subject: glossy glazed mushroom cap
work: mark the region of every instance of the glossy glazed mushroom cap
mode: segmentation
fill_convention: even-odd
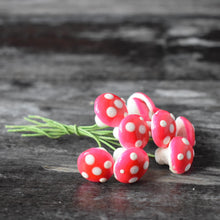
[[[127,102],[127,106],[129,114],[139,114],[143,117],[145,121],[150,121],[152,117],[152,116],[158,109],[155,105],[151,98],[145,94],[140,92],[135,92],[128,98]]]
[[[186,140],[187,138],[189,142],[193,147],[196,143],[195,138],[195,129],[192,123],[186,118],[182,116],[179,116],[176,120],[176,136],[181,136],[186,138]]]
[[[108,153],[105,149],[101,148],[91,148],[81,153],[79,157],[78,156],[77,165],[78,169],[81,175],[86,179],[93,182],[100,182],[102,183],[107,181],[113,174],[113,168],[114,162],[113,158],[110,153]]]
[[[114,175],[116,179],[120,182],[125,183],[132,183],[136,182],[144,175],[147,170],[149,166],[149,158],[147,154],[143,149],[139,148],[130,148],[128,149],[127,149],[119,156],[114,165]]]
[[[96,118],[96,121],[101,121],[102,123],[111,127],[117,127],[123,118],[128,115],[127,110],[127,108],[125,103],[124,100],[112,93],[104,93],[96,98],[94,106],[94,110],[96,115],[98,118]]]
[[[169,167],[170,171],[177,174],[181,174],[187,172],[190,168],[192,164],[194,155],[193,147],[192,147],[187,139],[183,137],[177,136],[179,137],[174,137],[171,141],[168,147],[169,148],[162,149],[164,148],[158,148],[155,152],[155,159],[157,163],[162,165],[165,164],[169,165]]]
[[[129,115],[122,120],[119,126],[118,135],[120,144],[124,147],[127,148],[136,147],[140,148],[144,148],[148,142],[149,138],[149,134],[147,124],[139,115],[131,114],[133,115]]]
[[[159,110],[153,115],[151,123],[151,131],[153,140],[155,144],[159,147],[164,148],[168,147],[169,143],[173,137],[174,137],[176,132],[176,128],[175,119],[173,115],[167,111],[163,110]]]
[[[132,98],[128,99],[127,104],[128,113],[131,114],[137,114],[141,116],[146,121],[151,121],[152,116],[153,114],[148,107],[145,102],[140,99],[136,98],[134,98],[130,99]]]

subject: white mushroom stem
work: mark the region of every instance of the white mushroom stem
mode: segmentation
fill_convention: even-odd
[[[119,139],[119,127],[115,127],[113,130],[113,135],[118,141]]]
[[[116,161],[126,149],[122,147],[117,148],[114,152],[113,155],[114,162],[115,161]]]
[[[167,164],[165,165],[169,165],[169,157],[170,157],[169,153],[170,155],[169,151],[169,147],[165,148],[158,148],[155,152],[155,159],[158,164],[162,165]]]
[[[131,98],[127,100],[127,105],[128,113],[131,114],[140,114],[140,113],[137,106],[135,100],[134,102],[133,98]]]

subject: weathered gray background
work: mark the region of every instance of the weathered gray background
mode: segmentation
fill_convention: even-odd
[[[206,219],[220,219],[219,209],[220,137],[220,76],[219,72],[220,60],[220,2],[216,0],[147,0],[128,1],[124,0],[84,0],[78,1],[62,0],[0,0],[0,7],[0,133],[0,219],[191,219],[195,218]],[[29,114],[41,115],[68,124],[89,125],[94,123],[93,100],[103,92],[112,92],[126,99],[135,91],[144,92],[152,98],[157,106],[173,113],[176,117],[180,115],[187,117],[195,125],[197,144],[195,148],[196,155],[192,168],[187,174],[177,175],[171,174],[166,166],[159,166],[151,159],[150,168],[142,180],[135,184],[129,185],[121,184],[112,178],[105,184],[91,183],[81,177],[77,171],[76,162],[78,156],[82,151],[97,145],[92,140],[75,136],[66,136],[56,140],[44,138],[22,138],[17,134],[7,133],[4,124],[25,124],[23,118]],[[153,143],[149,143],[145,150],[152,153],[156,148]]]

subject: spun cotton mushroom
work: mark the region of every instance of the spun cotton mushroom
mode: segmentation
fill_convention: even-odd
[[[195,137],[195,129],[192,123],[186,118],[182,116],[179,116],[176,120],[176,136],[180,136],[185,137],[189,141],[192,146],[194,146],[196,144]]]
[[[127,103],[127,107],[129,114],[137,114],[141,115],[144,119],[146,121],[150,121],[152,117],[152,116],[158,109],[155,105],[151,98],[149,97],[145,94],[140,92],[135,92],[137,93],[134,93],[128,98]]]
[[[106,125],[112,127],[117,127],[123,118],[128,114],[127,112],[127,108],[125,103],[124,100],[112,93],[104,93],[97,97],[94,104],[94,109],[96,116],[95,120],[98,126],[102,126]]]
[[[115,162],[114,167],[113,169],[115,178],[120,182],[125,183],[133,183],[138,181],[146,172],[149,166],[149,158],[147,154],[143,149],[139,148],[129,148],[122,152],[122,153],[117,159]]]
[[[113,174],[113,166],[114,162],[113,158],[110,153],[108,153],[105,149],[101,148],[90,148],[79,155],[77,162],[77,166],[79,171],[82,176],[83,177],[88,180],[94,182],[99,182],[103,183],[107,181]]]
[[[130,114],[132,115],[129,115],[122,120],[119,126],[118,135],[120,144],[124,147],[127,148],[137,147],[140,148],[144,148],[148,142],[149,138],[149,134],[147,124],[143,119],[143,118],[138,115],[134,114]]]
[[[132,98],[128,99],[127,104],[128,113],[131,114],[137,114],[141,116],[146,121],[151,121],[152,113],[148,107],[145,102],[140,99],[136,98],[134,98],[130,99]]]
[[[184,137],[177,136],[179,137],[174,137],[169,144],[170,145],[166,148],[158,148],[155,152],[155,159],[158,164],[163,165],[165,164],[169,166],[170,171],[177,174],[181,174],[187,172],[190,168],[192,164],[194,155],[194,153],[193,149],[188,140]]]
[[[174,136],[175,136],[176,130],[176,126],[175,119],[173,115],[167,111],[163,110],[159,110],[153,115],[151,123],[151,129],[152,137],[154,142],[158,147],[165,148],[169,145],[169,143]]]

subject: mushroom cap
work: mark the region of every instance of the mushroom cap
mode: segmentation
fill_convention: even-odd
[[[90,181],[95,182],[100,182],[102,183],[107,181],[113,174],[113,169],[114,161],[112,155],[102,148],[90,148],[79,155],[77,162],[77,166],[80,173],[84,178]]]
[[[169,156],[170,154],[168,161],[170,170],[174,173],[179,174],[181,174],[188,171],[190,168],[192,164],[194,155],[193,147],[190,144],[188,140],[184,137],[177,136],[179,137],[174,137],[171,141],[168,148],[169,150]]]
[[[186,138],[186,140],[187,138],[189,142],[193,147],[196,143],[195,138],[195,130],[193,124],[186,118],[182,116],[179,116],[176,120],[176,136],[181,136]]]
[[[160,109],[153,115],[151,123],[151,132],[153,140],[158,147],[164,148],[168,147],[169,143],[174,136],[175,136],[176,128],[175,119],[173,115],[167,111],[163,110]]]
[[[119,141],[122,146],[126,148],[134,148],[132,147],[144,148],[148,142],[149,138],[149,133],[147,124],[143,119],[143,118],[138,115],[134,114],[130,114],[132,115],[129,115],[122,120],[119,126],[118,137],[119,137]]]
[[[139,148],[129,148],[124,151],[118,158],[115,163],[113,168],[115,177],[119,182],[126,183],[133,183],[137,181],[144,175],[147,170],[149,166],[149,158],[147,154],[143,149]]]
[[[121,121],[127,114],[127,108],[125,103],[124,100],[112,93],[104,93],[97,97],[94,104],[94,109],[95,113],[101,122],[111,127],[117,127]]]
[[[145,103],[149,110],[152,114],[156,112],[158,109],[155,105],[151,98],[145,94],[140,92],[136,92],[134,93],[129,97],[127,101],[127,105],[130,105],[130,101],[133,102],[131,101],[135,98],[141,100]]]

